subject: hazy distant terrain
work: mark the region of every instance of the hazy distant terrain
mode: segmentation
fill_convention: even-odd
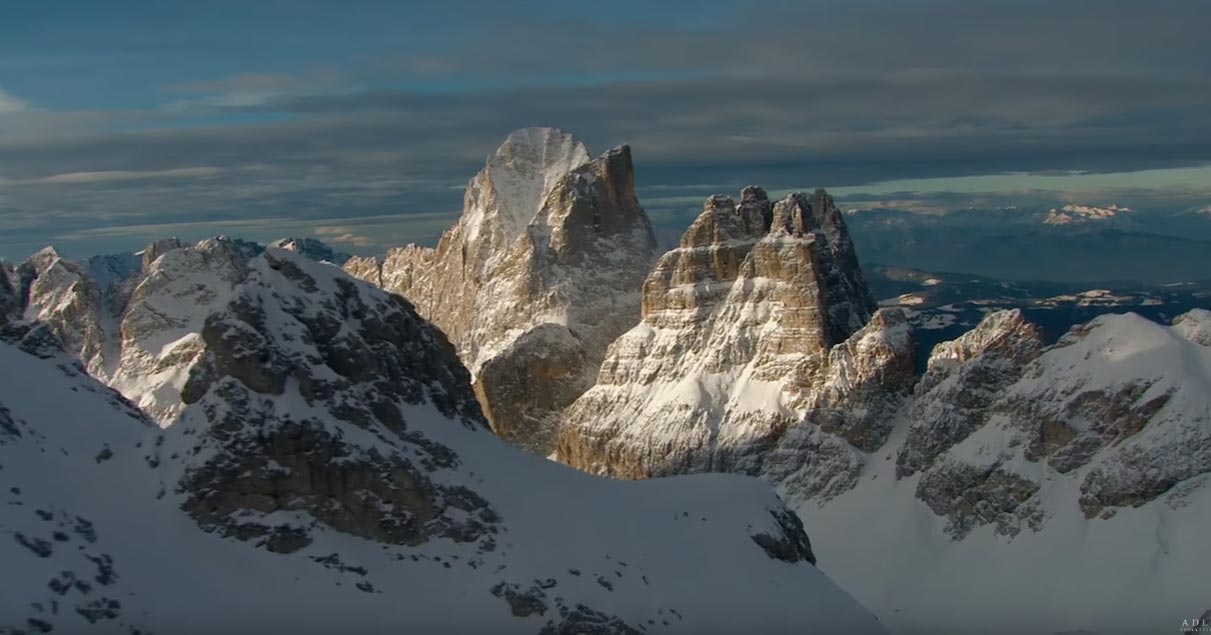
[[[924,270],[958,272],[1009,280],[1092,282],[1111,280],[1129,280],[1142,283],[1163,284],[1205,279],[1211,269],[1211,215],[1196,213],[1162,215],[1133,212],[1093,218],[1051,210],[965,210],[942,215],[930,215],[891,210],[863,210],[850,213],[848,219],[857,248],[864,261]]]

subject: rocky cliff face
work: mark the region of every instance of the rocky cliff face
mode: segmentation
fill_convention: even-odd
[[[639,319],[639,287],[654,257],[655,241],[649,221],[634,193],[633,167],[629,148],[622,146],[591,160],[584,146],[562,131],[535,128],[514,132],[488,160],[486,167],[467,185],[463,215],[432,250],[412,245],[391,251],[382,259],[353,258],[344,265],[348,272],[406,297],[449,336],[474,378],[476,393],[493,428],[504,438],[544,455],[553,448],[560,411],[591,385],[609,343]]]
[[[21,319],[19,314],[23,303],[23,297],[19,290],[20,282],[16,269],[9,263],[0,258],[0,327],[12,319]]]
[[[440,331],[419,317],[409,302],[292,252],[223,239],[160,253],[135,290],[123,324],[123,335],[142,330],[145,353],[160,342],[167,353],[188,345],[188,354],[156,357],[162,372],[184,377],[180,407],[161,430],[124,399],[75,368],[61,351],[41,360],[0,341],[0,459],[6,479],[1,510],[0,631],[173,632],[183,623],[208,632],[287,629],[298,632],[336,632],[377,627],[437,633],[639,633],[656,625],[687,633],[735,632],[754,627],[764,632],[883,632],[874,619],[818,572],[804,528],[767,487],[747,478],[704,476],[631,486],[596,479],[509,447],[489,432],[471,388],[469,375]],[[189,321],[176,309],[190,306]]]
[[[911,334],[903,316],[895,312],[875,312],[841,216],[827,193],[793,194],[772,205],[761,188],[745,188],[738,204],[728,197],[711,197],[678,246],[661,258],[644,284],[643,321],[612,344],[595,385],[567,410],[559,444],[559,459],[587,471],[633,478],[692,471],[734,471],[765,475],[790,490],[832,494],[853,479],[862,462],[859,450],[879,447],[890,429],[890,417],[914,383]]]

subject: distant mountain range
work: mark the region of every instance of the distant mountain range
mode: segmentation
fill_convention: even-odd
[[[927,272],[908,268],[873,265],[865,268],[868,281],[881,306],[901,308],[913,326],[918,350],[918,363],[921,369],[934,345],[958,337],[974,327],[989,313],[1006,309],[1017,309],[1031,322],[1039,326],[1045,343],[1055,342],[1073,327],[1104,314],[1130,311],[1164,324],[1192,309],[1211,306],[1211,280],[1155,285],[1119,280],[1092,282],[1059,282],[993,279],[970,274]]]
[[[864,261],[931,271],[951,271],[1008,280],[1091,282],[1117,279],[1160,284],[1206,279],[1211,268],[1211,215],[1197,208],[1179,213],[1148,213],[1114,205],[1068,205],[1047,209],[1002,208],[986,210],[965,209],[937,215],[886,209],[851,210],[846,214],[858,251]]]

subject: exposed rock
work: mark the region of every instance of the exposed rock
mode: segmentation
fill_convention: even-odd
[[[344,266],[350,273],[404,296],[449,336],[472,375],[485,412],[498,435],[545,456],[553,447],[561,410],[591,385],[608,344],[639,318],[639,286],[654,256],[655,242],[649,220],[635,197],[630,149],[623,145],[591,161],[583,145],[558,129],[532,128],[514,132],[488,160],[486,167],[468,184],[462,218],[442,236],[435,250],[411,245],[390,251],[384,259],[352,258]],[[539,387],[532,377],[549,380]]]
[[[16,419],[14,419],[10,411],[0,403],[0,444],[4,443],[7,438],[14,439],[22,436],[21,427]]]
[[[1029,500],[1039,491],[1039,485],[1031,480],[1006,470],[997,465],[979,466],[955,462],[946,462],[927,472],[918,483],[916,494],[933,512],[948,519],[946,531],[957,539],[961,539],[973,529],[981,525],[995,524],[997,533],[1011,536],[1018,534],[1022,522],[1038,515],[1037,507]]]
[[[22,307],[24,298],[19,295],[18,291],[14,287],[14,282],[18,280],[16,269],[4,261],[0,259],[0,327],[14,319],[21,319],[19,313]]]
[[[491,592],[494,596],[502,598],[509,604],[512,614],[516,617],[528,617],[532,615],[544,615],[548,609],[545,599],[546,595],[540,587],[534,585],[527,590],[522,590],[518,585],[501,582],[491,588]]]
[[[1121,445],[1147,427],[1170,422],[1188,425],[1211,420],[1211,412],[1167,407],[1179,392],[1189,392],[1190,386],[1166,372],[1183,354],[1200,355],[1199,346],[1171,335],[1172,331],[1138,316],[1104,316],[1070,331],[1036,363],[1027,367],[1020,382],[1005,393],[996,406],[1026,432],[1026,457],[1032,460],[1045,459],[1051,467],[1064,474],[1089,463],[1104,447]],[[1135,351],[1155,358],[1156,365],[1145,365],[1131,358]]]
[[[771,206],[763,191],[753,186],[742,191],[740,206],[725,196],[711,196],[677,248],[662,256],[643,285],[643,321],[612,344],[595,385],[566,411],[558,452],[560,460],[587,471],[629,478],[698,471],[731,471],[765,475],[786,491],[834,495],[853,482],[862,458],[845,445],[867,452],[881,446],[890,430],[891,418],[915,382],[911,330],[900,312],[875,313],[840,215],[827,193],[793,194]]]
[[[882,446],[890,433],[893,421],[916,382],[914,353],[916,349],[911,329],[903,313],[895,310],[881,310],[873,315],[868,323],[850,337],[829,350],[827,364],[796,382],[795,387],[803,392],[810,421],[817,424],[824,432],[837,435],[859,450],[870,453]]]
[[[592,609],[582,604],[570,607],[560,603],[559,610],[559,622],[551,620],[539,631],[539,635],[643,635],[642,631],[628,624],[616,616],[611,616],[600,611]]]
[[[299,262],[268,251],[249,260],[225,307],[208,317],[201,333],[202,353],[189,370],[183,405],[200,407],[206,418],[192,414],[172,429],[197,429],[196,440],[211,458],[186,470],[179,486],[187,495],[185,509],[204,527],[241,539],[262,540],[270,550],[287,551],[305,547],[306,539],[281,534],[262,518],[281,512],[302,512],[333,529],[389,544],[416,545],[438,536],[469,543],[491,535],[499,518],[484,499],[463,485],[446,485],[431,475],[456,466],[458,459],[452,450],[411,430],[402,410],[410,404],[428,403],[473,427],[483,425],[465,373],[448,342],[417,317],[404,299],[384,294],[370,296],[334,268],[323,281],[301,269]],[[324,419],[297,418],[279,411],[271,397],[283,395],[292,385],[309,407],[366,430],[383,445],[358,446],[331,431]]]
[[[202,355],[204,326],[208,317],[231,300],[234,287],[246,277],[249,260],[264,250],[254,243],[222,237],[187,246],[180,246],[174,241],[161,241],[144,249],[145,263],[148,255],[164,250],[152,260],[133,290],[122,317],[117,345],[121,353],[117,364],[106,378],[108,383],[130,398],[163,425],[170,425],[183,409],[181,394],[191,368]],[[218,342],[218,333],[211,332],[212,341]]]
[[[107,363],[105,346],[106,338],[106,323],[100,285],[88,273],[83,265],[60,257],[53,248],[47,247],[29,258],[20,268],[25,287],[24,318],[40,322],[50,327],[67,352],[79,359],[90,372],[103,373]]]
[[[916,397],[909,412],[911,427],[897,457],[897,477],[901,478],[930,467],[938,457],[986,423],[992,412],[990,407],[1006,388],[1020,378],[1026,365],[1038,357],[1043,349],[1041,330],[1025,320],[1020,311],[1015,309],[990,314],[975,328],[955,340],[937,345],[930,356],[926,372],[916,387]]]
[[[762,532],[752,535],[753,540],[772,558],[791,563],[805,561],[815,564],[816,559],[811,547],[810,541],[798,516],[786,510],[772,509],[770,512],[781,531],[768,533]]]
[[[187,246],[175,237],[174,238],[160,239],[149,244],[142,252],[142,256],[141,267],[143,271],[149,271],[154,263],[164,254],[170,251]]]

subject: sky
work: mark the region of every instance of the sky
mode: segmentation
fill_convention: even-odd
[[[1061,201],[1177,210],[1211,205],[1211,3],[1204,0],[1012,0],[741,0],[568,2],[221,0],[205,2],[60,0],[53,2],[6,2],[0,26],[0,257],[17,261],[49,243],[74,256],[135,249],[158,237],[202,238],[224,233],[257,240],[314,235],[350,252],[375,253],[406,242],[432,243],[459,213],[463,188],[495,146],[513,129],[543,124],[572,131],[596,153],[623,142],[633,146],[640,198],[658,226],[679,228],[688,223],[707,195],[757,183],[772,191],[828,187],[849,207],[878,206],[937,212],[976,205],[1048,205]]]

